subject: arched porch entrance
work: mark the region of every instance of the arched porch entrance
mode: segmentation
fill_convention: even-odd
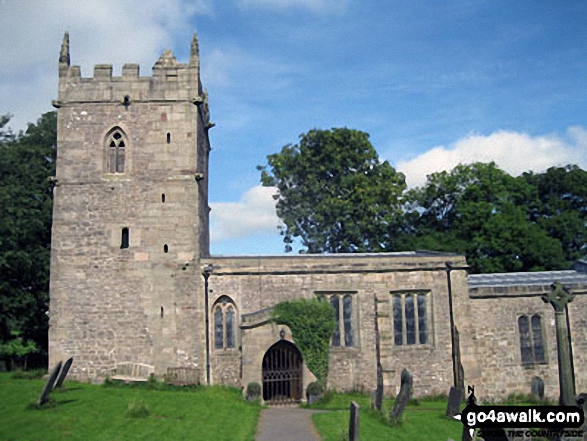
[[[281,340],[268,349],[263,359],[262,366],[263,388],[263,400],[269,404],[281,404],[301,401],[303,394],[303,376],[302,372],[303,364],[302,357],[300,352],[293,343],[285,340]]]

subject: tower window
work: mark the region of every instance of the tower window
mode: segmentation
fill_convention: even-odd
[[[171,140],[171,134],[169,133],[168,132],[166,136],[167,142],[167,144],[170,144]]]
[[[164,253],[168,253],[168,245],[166,244],[164,244],[163,250],[164,248]]]
[[[126,227],[122,229],[121,241],[121,245],[120,248],[122,249],[129,248],[129,228],[126,228]]]
[[[164,193],[161,195],[161,199],[162,203],[165,203],[166,197]]]
[[[106,139],[107,159],[107,169],[109,173],[124,173],[125,169],[126,151],[127,146],[126,137],[121,128],[114,128],[109,134]]]

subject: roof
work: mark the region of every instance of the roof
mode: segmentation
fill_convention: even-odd
[[[527,285],[536,285],[540,286],[549,285],[555,282],[559,282],[564,285],[587,284],[587,272],[568,270],[564,271],[521,272],[511,273],[479,274],[473,275],[469,275],[468,282],[469,288],[494,287],[503,287]]]

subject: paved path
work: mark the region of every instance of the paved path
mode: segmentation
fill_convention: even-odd
[[[311,415],[320,411],[290,407],[273,407],[262,410],[260,420],[257,429],[256,441],[320,441],[320,437],[315,429],[311,419]]]

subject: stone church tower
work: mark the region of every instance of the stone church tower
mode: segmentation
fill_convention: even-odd
[[[203,367],[205,355],[204,299],[200,259],[209,255],[208,159],[210,148],[208,133],[210,126],[207,98],[200,81],[200,64],[197,37],[193,37],[189,64],[179,63],[171,51],[166,50],[152,68],[152,77],[140,77],[138,64],[124,64],[121,77],[113,77],[111,64],[95,65],[93,78],[82,77],[79,66],[70,66],[69,35],[65,34],[59,60],[59,96],[53,104],[58,110],[57,166],[53,217],[50,289],[51,293],[49,347],[50,365],[74,355],[73,375],[81,379],[109,376],[116,362],[126,360],[152,365],[158,376],[171,366]]]

